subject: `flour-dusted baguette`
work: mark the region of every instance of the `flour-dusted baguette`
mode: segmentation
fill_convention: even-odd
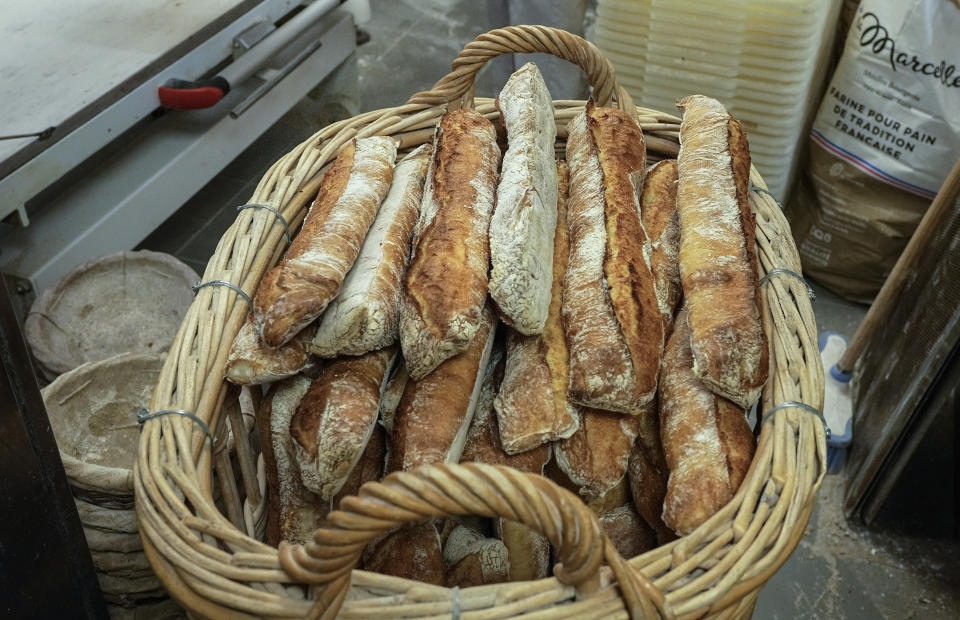
[[[440,537],[433,521],[429,521],[409,525],[387,532],[376,538],[365,548],[362,559],[365,570],[435,585],[444,585],[445,579],[443,549]]]
[[[392,433],[394,416],[406,387],[409,377],[405,363],[400,356],[392,370],[385,387],[380,402],[380,419],[384,428],[388,433]]]
[[[401,311],[400,338],[403,352],[411,377],[419,381],[442,362],[467,348],[479,329],[488,289],[489,244],[488,229],[493,205],[500,151],[492,124],[475,110],[462,109],[443,115],[434,138],[434,150],[424,189],[420,215],[415,231],[411,260],[406,275]]]
[[[496,101],[508,137],[508,148],[504,154],[495,207],[490,223],[490,294],[505,322],[521,334],[538,336],[543,330],[551,298],[554,234],[557,223],[558,180],[554,154],[556,131],[552,98],[535,63],[527,63],[509,78]]]
[[[319,192],[299,232],[280,262],[263,277],[254,298],[254,314],[255,324],[263,342],[268,346],[277,347],[284,344],[320,315],[340,290],[344,278],[356,259],[362,243],[391,184],[396,150],[396,140],[386,137],[356,138],[343,149],[334,163],[326,172]]]
[[[408,470],[421,465],[435,463],[455,463],[460,460],[466,437],[480,394],[495,335],[496,319],[490,307],[484,307],[475,337],[466,350],[447,360],[422,379],[408,381],[394,417],[388,466],[389,471]]]
[[[543,444],[521,453],[512,454],[507,452],[501,442],[502,433],[498,424],[498,418],[494,410],[494,400],[504,376],[504,352],[502,348],[495,346],[492,351],[484,373],[473,417],[467,433],[463,451],[460,458],[461,462],[478,462],[487,464],[508,466],[521,471],[542,474],[551,454],[551,444]]]
[[[520,523],[500,518],[495,521],[495,533],[503,542],[507,550],[509,565],[509,581],[530,581],[548,577],[550,573],[551,546],[548,539],[528,526]]]
[[[635,509],[645,522],[655,533],[659,544],[665,544],[677,536],[664,524],[662,515],[668,477],[668,471],[661,441],[659,425],[659,415],[655,405],[649,416],[640,416],[641,426],[629,460],[628,469],[628,477],[630,493]]]
[[[548,315],[541,336],[527,336],[511,331],[507,337],[507,355],[505,376],[495,403],[503,448],[508,452],[515,453],[526,451],[542,443],[568,437],[576,430],[579,420],[576,407],[568,401],[569,362],[561,315],[563,283],[569,251],[566,215],[566,205],[569,175],[566,163],[560,161],[557,165],[558,179],[557,221],[553,246],[553,277]]]
[[[625,504],[599,515],[598,520],[602,529],[621,556],[628,559],[641,554],[657,546],[654,533],[630,504]]]
[[[703,96],[689,96],[678,103],[683,111],[678,162],[679,183],[677,201],[681,235],[679,258],[682,286],[689,317],[694,373],[712,390],[744,407],[749,407],[756,401],[768,374],[768,347],[761,323],[755,240],[755,217],[747,202],[750,162],[749,145],[740,123],[731,117],[719,102]]]
[[[651,251],[650,261],[659,306],[664,322],[666,334],[671,329],[676,307],[682,294],[678,257],[680,238],[680,232],[676,204],[678,174],[676,160],[664,160],[651,167],[646,175],[641,196],[641,216],[645,231],[651,243]]]
[[[301,400],[290,422],[290,433],[303,484],[324,500],[329,500],[339,491],[362,454],[377,421],[381,394],[397,348],[392,346],[357,357],[345,357],[334,360],[325,366]]]
[[[225,378],[233,383],[243,385],[260,384],[276,381],[293,375],[304,369],[312,361],[307,349],[314,330],[309,326],[287,343],[277,348],[267,347],[261,342],[252,322],[252,317],[248,317],[232,343],[225,369]]]
[[[447,586],[467,587],[506,582],[509,578],[509,555],[506,547],[500,539],[485,537],[471,528],[462,525],[455,528],[446,539],[443,550]]]
[[[663,345],[663,324],[649,263],[651,248],[640,219],[638,192],[645,166],[645,152],[641,130],[628,116],[619,110],[595,107],[589,102],[585,111],[570,122],[566,153],[570,169],[570,194],[567,213],[570,244],[570,253],[564,284],[562,312],[570,360],[569,398],[580,405],[638,415],[655,394]]]
[[[355,263],[344,279],[340,293],[327,308],[321,319],[310,349],[312,353],[324,357],[335,357],[339,355],[358,355],[388,346],[396,341],[398,333],[402,280],[409,259],[411,235],[419,213],[424,181],[430,159],[429,146],[423,145],[399,162],[394,171],[393,182],[364,241]]]
[[[637,436],[639,423],[637,416],[624,416],[605,411],[582,408],[580,427],[570,438],[554,443],[554,456],[557,464],[588,502],[597,500],[624,482],[633,443]]]
[[[690,345],[690,329],[685,306],[677,315],[673,333],[667,343],[659,395],[662,439],[669,475],[663,509],[663,521],[679,535],[688,534],[724,506],[733,496],[745,476],[755,449],[754,438],[741,407],[708,389],[693,372],[694,359]]]

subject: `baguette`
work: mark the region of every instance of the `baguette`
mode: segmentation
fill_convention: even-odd
[[[519,471],[542,474],[551,454],[551,444],[543,444],[522,453],[512,454],[506,451],[501,442],[502,433],[498,426],[498,418],[494,411],[494,399],[504,375],[504,354],[502,348],[494,347],[484,373],[474,415],[468,430],[463,451],[461,455],[461,462],[477,462],[495,465],[509,466]]]
[[[341,355],[359,355],[391,345],[397,340],[398,333],[402,278],[409,259],[411,235],[419,213],[424,181],[430,158],[428,145],[422,145],[397,164],[390,189],[362,246],[356,261],[344,279],[341,292],[326,309],[310,347],[310,352],[323,357],[335,357]]]
[[[581,412],[580,427],[570,438],[556,442],[554,446],[554,455],[557,464],[588,502],[598,500],[624,482],[631,450],[639,429],[638,416],[627,417],[604,411],[584,408]]]
[[[396,351],[394,346],[357,357],[340,358],[331,362],[311,384],[292,417],[289,429],[303,485],[327,502],[339,491],[362,454],[377,421],[381,393]]]
[[[444,560],[440,537],[433,522],[428,521],[404,526],[387,532],[376,538],[365,548],[362,559],[365,570],[412,580],[428,584],[443,585],[445,581]]]
[[[661,441],[657,409],[653,408],[650,416],[641,416],[641,426],[628,463],[628,477],[630,493],[636,511],[650,528],[655,532],[658,543],[662,545],[676,538],[675,534],[663,522],[662,513],[668,478],[668,471]]]
[[[487,538],[468,527],[459,525],[449,534],[443,548],[443,554],[446,573],[446,586],[451,587],[458,586],[462,588],[504,582],[509,580],[509,558],[507,548],[501,540],[493,538]]]
[[[489,237],[491,266],[489,288],[491,297],[504,321],[518,332],[528,336],[542,334],[551,300],[554,236],[557,223],[558,178],[554,155],[556,132],[552,98],[535,63],[528,63],[510,76],[495,103],[506,130],[509,146],[504,154],[495,207],[490,222]]]
[[[650,261],[658,303],[664,323],[664,333],[668,334],[671,328],[676,307],[681,297],[681,288],[678,256],[680,240],[679,222],[676,207],[677,185],[678,176],[676,160],[664,160],[656,164],[649,169],[645,178],[641,198],[641,218],[646,233],[651,243],[651,251]]]
[[[463,451],[466,437],[480,393],[494,338],[496,319],[489,307],[484,307],[476,336],[465,351],[447,360],[421,380],[409,379],[394,417],[388,469],[392,471],[408,470],[420,465],[438,463],[457,463]]]
[[[380,400],[380,419],[384,428],[388,433],[392,433],[394,416],[409,379],[409,375],[402,357],[399,357],[395,365],[387,382]]]
[[[663,324],[649,262],[651,248],[641,222],[637,190],[646,164],[642,132],[630,118],[618,110],[594,107],[591,101],[584,112],[570,121],[566,153],[570,168],[570,198],[568,204],[570,255],[564,282],[562,312],[570,362],[569,400],[584,406],[638,415],[654,397],[663,346]]]
[[[509,581],[530,581],[549,577],[550,567],[551,545],[546,537],[524,524],[500,518],[495,521],[496,534],[502,541],[507,550],[509,571]]]
[[[242,326],[232,344],[225,369],[225,378],[234,384],[247,385],[273,382],[296,374],[308,366],[311,360],[307,347],[313,335],[313,329],[308,326],[294,338],[283,346],[276,348],[267,347],[262,344],[256,332],[251,315]]]
[[[473,340],[480,326],[488,289],[489,244],[488,229],[493,206],[498,164],[500,154],[492,124],[475,110],[462,109],[444,114],[436,130],[433,153],[424,189],[420,215],[414,234],[412,255],[407,273],[401,307],[400,340],[410,376],[416,380],[422,379],[445,360],[465,350]]]
[[[632,558],[654,548],[656,544],[654,533],[646,523],[629,504],[625,504],[600,515],[598,519],[600,526],[619,554],[626,559]]]
[[[669,475],[663,507],[663,522],[680,536],[690,533],[731,500],[745,476],[755,449],[754,438],[741,407],[711,391],[694,375],[687,310],[685,306],[677,316],[672,334],[667,345],[659,395],[662,439]]]
[[[396,146],[395,139],[383,137],[355,138],[345,147],[325,175],[319,192],[298,234],[287,250],[281,262],[263,276],[254,298],[254,314],[255,324],[264,344],[277,348],[289,341],[300,331],[320,315],[340,290],[344,278],[356,259],[362,243],[392,180]]]
[[[756,222],[747,200],[750,165],[749,147],[741,125],[730,116],[719,102],[702,96],[689,96],[678,103],[683,112],[678,161],[679,182],[677,200],[681,237],[679,260],[682,286],[689,317],[694,374],[712,390],[747,409],[757,400],[769,372],[767,341],[761,325],[755,237]]]
[[[576,406],[567,401],[569,362],[561,315],[563,284],[569,250],[566,217],[566,205],[569,175],[566,162],[558,162],[558,186],[557,224],[555,230],[553,249],[553,278],[548,313],[542,336],[524,336],[511,331],[507,338],[507,356],[505,376],[495,403],[503,448],[510,453],[524,452],[542,443],[569,437],[577,429],[579,422]]]

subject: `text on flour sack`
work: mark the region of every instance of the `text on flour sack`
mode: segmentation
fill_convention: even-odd
[[[835,118],[833,123],[834,128],[890,156],[900,159],[903,152],[914,152],[918,144],[936,145],[937,137],[871,107],[831,85],[828,94],[834,101],[832,111]]]

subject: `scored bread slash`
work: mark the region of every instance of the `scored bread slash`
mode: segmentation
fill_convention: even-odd
[[[568,437],[578,428],[579,420],[576,407],[568,401],[569,359],[561,315],[563,284],[569,252],[566,212],[569,175],[566,162],[557,162],[558,175],[557,223],[554,234],[551,297],[543,333],[539,336],[524,336],[512,331],[507,335],[507,358],[504,379],[495,403],[503,449],[512,454],[529,450],[542,443]]]
[[[328,307],[321,318],[309,352],[324,357],[335,357],[339,355],[358,355],[393,344],[398,336],[402,280],[409,260],[411,235],[418,217],[424,182],[430,159],[430,147],[424,144],[408,155],[396,165],[392,184],[363,243],[355,263],[344,279],[340,293]]]
[[[424,377],[444,361],[466,349],[478,331],[487,296],[489,255],[488,229],[493,206],[500,152],[492,123],[472,109],[460,109],[443,115],[435,133],[432,157],[424,188],[419,219],[415,228],[412,254],[404,282],[404,292],[401,307],[400,338],[404,357],[411,377],[418,380]]]
[[[638,432],[639,421],[636,416],[624,416],[601,410],[582,408],[580,427],[570,438],[556,442],[554,446],[554,456],[557,464],[588,502],[598,500],[623,482],[627,471],[630,453]]]
[[[650,266],[651,246],[640,221],[639,189],[645,169],[645,151],[641,129],[622,111],[598,107],[591,103],[568,126],[567,158],[570,168],[570,197],[568,201],[568,221],[570,252],[564,287],[562,310],[570,362],[569,400],[588,407],[639,415],[655,395],[663,344],[663,323]]]
[[[678,104],[683,112],[680,133],[677,206],[681,236],[679,261],[683,293],[688,309],[694,372],[709,388],[747,409],[756,401],[769,372],[767,340],[761,324],[757,258],[755,241],[756,221],[748,203],[750,164],[749,146],[741,126],[717,100],[697,95],[684,98]]]
[[[497,321],[491,308],[484,306],[479,326],[474,339],[464,351],[444,362],[422,379],[408,381],[393,420],[388,471],[409,470],[420,465],[442,463],[457,463],[460,459],[469,427],[480,396],[485,372],[493,346]]]
[[[264,344],[271,347],[282,346],[319,316],[339,292],[344,278],[357,257],[364,239],[391,184],[397,143],[395,139],[384,137],[356,138],[343,149],[325,175],[318,194],[298,234],[294,239],[280,263],[264,275],[254,297],[254,312],[255,324]]]
[[[311,384],[290,421],[290,432],[302,483],[323,500],[329,501],[341,488],[363,453],[377,421],[381,396],[392,364],[397,354],[397,348],[392,346],[357,357],[345,357],[330,361]]]
[[[641,198],[641,217],[644,229],[651,243],[650,265],[659,307],[663,318],[665,335],[671,330],[676,307],[681,297],[680,271],[678,258],[680,239],[679,221],[676,206],[678,174],[676,160],[664,160],[656,164],[649,169],[644,180]]]
[[[684,306],[677,315],[673,333],[668,341],[664,362],[664,373],[659,392],[661,431],[664,452],[669,473],[662,513],[664,523],[679,535],[689,534],[731,500],[746,474],[755,450],[754,437],[741,408],[736,404],[712,392],[694,375],[687,310]]]
[[[558,179],[554,155],[556,132],[552,98],[535,63],[527,63],[509,78],[495,103],[506,129],[508,146],[503,159],[495,206],[490,222],[489,236],[491,265],[489,289],[500,315],[506,323],[523,335],[539,335],[543,330],[551,300],[554,236],[557,220]]]
[[[225,378],[234,384],[247,385],[269,383],[294,375],[308,366],[312,361],[307,348],[314,333],[314,327],[308,326],[287,343],[277,348],[266,347],[261,341],[252,322],[252,316],[247,316],[231,346],[225,369]]]

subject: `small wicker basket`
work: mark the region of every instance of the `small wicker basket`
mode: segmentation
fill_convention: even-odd
[[[472,464],[428,467],[387,476],[382,482],[368,484],[330,515],[330,529],[319,530],[309,545],[276,549],[263,543],[266,484],[256,441],[243,417],[253,412],[257,399],[224,383],[223,371],[230,345],[249,309],[245,297],[229,286],[201,287],[175,339],[150,405],[152,412],[174,409],[192,412],[222,439],[232,432],[234,441],[208,441],[208,430],[186,415],[160,415],[144,422],[134,477],[139,527],[150,562],[172,595],[194,615],[215,617],[494,618],[523,614],[536,618],[669,617],[749,618],[761,587],[786,560],[803,534],[826,468],[825,430],[820,420],[801,406],[780,407],[764,423],[752,467],[734,499],[693,533],[628,561],[620,557],[600,529],[596,518],[576,496],[545,479],[505,468]],[[416,94],[403,106],[369,112],[326,127],[271,166],[249,201],[277,209],[244,209],[222,238],[204,273],[203,282],[224,281],[252,296],[263,273],[279,260],[286,244],[284,220],[295,230],[317,191],[321,170],[353,136],[396,136],[406,150],[428,141],[444,109],[470,105],[491,119],[497,116],[492,100],[472,97],[474,77],[485,62],[500,54],[546,52],[575,63],[586,72],[599,105],[614,103],[635,117],[644,132],[651,160],[677,156],[679,118],[633,105],[630,95],[615,83],[611,64],[593,45],[564,31],[538,26],[519,26],[490,31],[466,46],[453,63],[453,70],[429,91]],[[380,532],[402,523],[439,515],[501,516],[528,524],[545,535],[559,551],[554,578],[451,590],[353,569],[365,544]],[[786,402],[822,408],[823,378],[817,346],[817,328],[804,282],[791,277],[772,277],[762,283],[762,317],[771,348],[769,381],[763,391],[761,410],[767,412]],[[757,216],[757,250],[764,275],[776,269],[800,272],[800,261],[786,219],[754,169],[749,201]],[[561,148],[567,121],[583,109],[584,101],[554,101]]]

